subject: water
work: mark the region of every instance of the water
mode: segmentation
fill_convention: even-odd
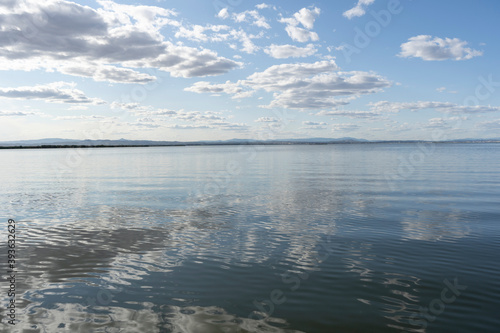
[[[496,332],[500,325],[500,268],[498,256],[500,245],[500,144],[348,144],[342,145],[284,146],[238,146],[15,150],[0,150],[2,195],[0,201],[3,218],[1,254],[7,262],[7,218],[16,219],[16,325],[8,324],[8,279],[1,283],[1,332],[166,332]]]

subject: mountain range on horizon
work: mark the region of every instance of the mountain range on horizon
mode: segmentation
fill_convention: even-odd
[[[265,140],[245,139],[215,140],[181,141],[166,141],[144,140],[129,140],[124,138],[116,140],[83,140],[52,138],[48,138],[33,140],[28,140],[6,141],[0,142],[0,146],[5,147],[34,147],[57,146],[144,146],[201,145],[224,145],[247,144],[318,144],[341,143],[386,143],[397,142],[401,143],[410,142],[432,142],[432,140],[370,140],[348,137],[340,138],[310,138]],[[442,140],[438,142],[500,142],[500,138],[478,139],[471,139]]]

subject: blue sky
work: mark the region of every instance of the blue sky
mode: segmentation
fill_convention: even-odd
[[[226,0],[204,1],[183,0],[147,1],[67,1],[4,0],[0,4],[0,141],[54,137],[77,139],[215,140],[237,138],[270,139],[320,137],[353,137],[369,139],[440,139],[500,137],[500,87],[498,1],[356,0],[321,1],[270,1]]]

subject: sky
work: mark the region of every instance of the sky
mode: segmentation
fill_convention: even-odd
[[[498,37],[500,2],[496,0],[467,1],[445,0],[322,0],[318,1],[182,0],[88,0],[74,1],[0,0],[0,141],[52,138],[83,139],[116,139],[181,141],[243,139],[328,138],[352,137],[373,140],[438,140],[500,137],[500,41]]]

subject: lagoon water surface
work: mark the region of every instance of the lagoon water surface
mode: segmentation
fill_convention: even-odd
[[[0,150],[2,195],[0,199],[3,221],[2,262],[7,263],[7,219],[16,220],[16,325],[8,324],[8,282],[1,283],[1,332],[54,332],[436,332],[496,332],[500,324],[500,144],[341,144],[333,145],[161,147],[136,148]]]

